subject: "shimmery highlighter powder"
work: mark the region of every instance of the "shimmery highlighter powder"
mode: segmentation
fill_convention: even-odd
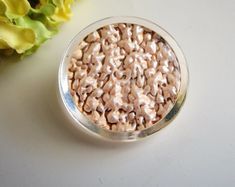
[[[71,55],[67,71],[68,75],[69,90],[74,102],[79,110],[95,125],[108,130],[117,132],[130,132],[142,130],[150,127],[154,125],[163,118],[171,110],[175,103],[181,86],[181,71],[179,63],[175,53],[167,41],[156,32],[138,24],[120,23],[115,23],[104,26],[90,33],[76,46]]]
[[[183,54],[179,46],[172,36],[157,24],[142,18],[124,16],[122,17],[111,17],[100,20],[89,25],[78,33],[71,41],[61,60],[58,75],[59,100],[63,110],[66,115],[75,129],[82,131],[92,136],[107,140],[123,142],[136,141],[149,136],[153,134],[169,124],[176,117],[183,105],[187,94],[188,82],[188,73],[187,64]]]

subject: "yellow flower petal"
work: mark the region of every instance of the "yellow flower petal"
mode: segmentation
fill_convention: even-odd
[[[53,2],[56,6],[55,14],[51,17],[56,21],[61,22],[67,21],[71,16],[71,7],[70,9],[72,2],[73,4],[73,0],[52,0]]]
[[[15,20],[16,24],[25,28],[29,28],[29,29],[33,30],[36,36],[36,38],[35,45],[39,45],[43,43],[46,40],[52,37],[55,33],[56,32],[48,30],[42,22],[35,20],[34,20],[27,16],[25,16],[20,18],[19,18]]]
[[[18,17],[26,15],[30,9],[30,5],[28,1],[26,0],[0,0],[6,7],[5,15],[10,19],[18,18]]]
[[[16,50],[18,53],[22,53],[31,48],[35,43],[36,39],[35,34],[33,30],[27,28],[23,28],[19,26],[14,25],[8,22],[2,21],[0,19],[0,41],[5,41],[1,43],[2,47],[7,45],[12,48]]]
[[[0,2],[0,16],[5,16],[6,7],[4,3],[1,1]]]

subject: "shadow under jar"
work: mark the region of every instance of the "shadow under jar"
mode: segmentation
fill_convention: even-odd
[[[188,72],[186,62],[182,52],[175,40],[164,30],[154,23],[141,18],[131,17],[111,17],[96,22],[90,25],[76,35],[69,45],[61,61],[58,75],[60,99],[65,112],[72,121],[75,126],[80,128],[93,135],[107,140],[122,141],[134,141],[149,136],[164,127],[172,121],[180,109],[185,100],[188,83]]]

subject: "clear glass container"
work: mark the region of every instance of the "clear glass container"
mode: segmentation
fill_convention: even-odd
[[[73,38],[63,56],[60,65],[58,74],[59,100],[64,112],[70,120],[71,125],[73,125],[79,129],[82,130],[95,137],[98,137],[107,140],[123,142],[140,140],[141,139],[149,136],[155,133],[167,125],[175,118],[182,106],[185,100],[187,91],[189,77],[188,76],[188,70],[185,58],[179,46],[172,36],[162,28],[155,23],[148,20],[136,17],[130,17],[127,16],[123,17],[111,17],[103,19],[89,25],[81,31]],[[74,102],[72,97],[70,93],[68,81],[68,65],[70,61],[71,55],[75,48],[87,35],[96,30],[104,26],[116,23],[128,23],[137,24],[143,26],[152,30],[159,34],[170,46],[173,50],[177,58],[180,67],[181,77],[181,84],[180,89],[177,96],[176,101],[172,109],[162,119],[152,126],[148,128],[142,130],[130,132],[116,132],[109,130],[104,129],[93,123],[83,114],[79,110]]]

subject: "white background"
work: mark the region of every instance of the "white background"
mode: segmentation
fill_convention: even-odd
[[[178,187],[199,186],[235,186],[235,180],[235,63],[235,0],[224,1],[214,0],[179,0],[175,1],[165,0],[160,1],[156,0],[81,0],[73,6],[74,17],[62,27],[60,33],[51,40],[46,42],[36,53],[20,62],[11,62],[2,59],[0,65],[0,187],[40,187],[44,186],[67,187],[79,186],[83,187],[98,186],[116,187],[125,186],[159,186],[163,187],[174,186]],[[146,18],[159,24],[174,36],[183,50],[188,62],[190,73],[190,84],[189,93],[185,104],[181,112],[173,123],[153,136],[141,142],[121,145],[98,142],[88,138],[81,134],[76,134],[64,125],[69,123],[64,119],[57,103],[55,89],[56,79],[60,58],[68,43],[76,33],[89,24],[102,18],[116,15],[128,15]]]

